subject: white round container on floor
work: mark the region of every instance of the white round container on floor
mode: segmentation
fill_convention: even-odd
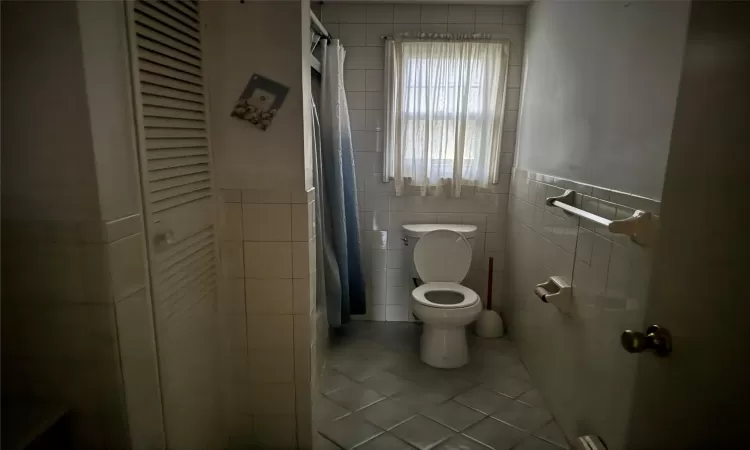
[[[468,242],[462,235],[454,231],[438,229],[427,233],[419,239],[414,250],[414,265],[424,284],[412,290],[412,308],[415,315],[424,322],[421,340],[421,360],[431,366],[441,368],[458,368],[468,363],[469,359],[468,346],[466,338],[466,326],[475,321],[482,310],[482,305],[477,294],[472,290],[459,284],[464,279],[470,268],[472,251]]]
[[[503,336],[504,332],[504,327],[502,319],[498,313],[492,310],[484,310],[480,315],[475,326],[475,331],[478,336],[485,338],[498,338]]]

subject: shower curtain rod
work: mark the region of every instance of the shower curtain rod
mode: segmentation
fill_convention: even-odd
[[[327,31],[323,25],[312,10],[310,10],[311,25],[318,34],[323,38],[330,40],[334,37]]]

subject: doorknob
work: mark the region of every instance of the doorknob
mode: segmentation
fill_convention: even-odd
[[[647,329],[645,334],[640,332],[629,330],[624,331],[621,336],[621,344],[624,349],[631,353],[640,353],[646,350],[653,350],[658,356],[668,356],[672,350],[672,340],[669,331],[656,325],[650,325]]]

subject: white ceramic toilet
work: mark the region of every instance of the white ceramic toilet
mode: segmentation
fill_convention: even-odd
[[[431,366],[441,368],[458,368],[468,363],[469,357],[465,327],[477,319],[483,308],[477,293],[460,284],[469,272],[472,258],[472,249],[464,234],[458,230],[474,233],[477,227],[469,225],[420,225],[423,232],[415,245],[413,259],[416,272],[424,283],[412,291],[412,311],[424,324],[421,340],[421,360]],[[405,229],[416,226],[403,225]]]

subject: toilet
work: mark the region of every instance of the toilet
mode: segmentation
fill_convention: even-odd
[[[412,313],[424,323],[421,339],[421,360],[428,365],[439,368],[457,368],[466,365],[469,360],[468,346],[466,338],[466,327],[477,319],[483,308],[478,294],[469,288],[461,285],[470,268],[472,259],[472,249],[467,237],[476,233],[476,227],[472,225],[421,225],[403,225],[408,236],[418,238],[414,247],[413,260],[415,269],[423,284],[413,290],[411,296]]]

